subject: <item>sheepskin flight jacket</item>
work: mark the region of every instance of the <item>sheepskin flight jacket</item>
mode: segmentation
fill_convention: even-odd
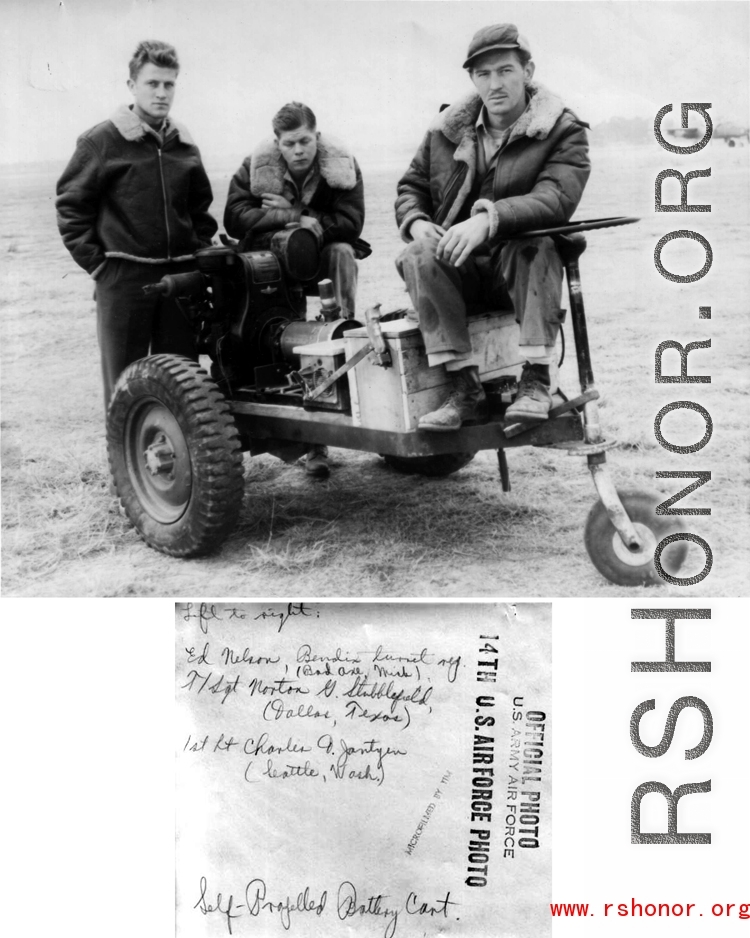
[[[395,208],[397,221],[403,240],[411,241],[408,229],[414,220],[424,218],[447,228],[465,216],[486,210],[490,221],[490,239],[507,237],[524,231],[563,224],[570,219],[580,200],[590,172],[586,126],[557,97],[541,85],[529,85],[529,105],[516,123],[496,162],[491,188],[485,180],[477,180],[477,143],[476,123],[482,104],[480,96],[474,92],[441,112],[430,127],[407,171],[398,184]]]
[[[218,226],[208,211],[212,198],[211,187],[198,150],[186,128],[172,120],[162,146],[127,105],[123,106],[108,120],[97,125],[79,137],[74,154],[57,185],[57,220],[63,241],[77,263],[93,276],[97,275],[107,257],[117,257],[145,263],[160,263],[190,259],[197,249],[209,245]]]
[[[285,178],[286,164],[274,138],[263,141],[243,163],[230,182],[224,220],[227,233],[234,238],[242,239],[251,232],[257,233],[283,229],[287,223],[298,221],[303,213],[319,220],[324,233],[323,243],[338,242],[355,243],[361,234],[365,219],[364,189],[361,171],[352,154],[339,142],[332,138],[321,135],[312,172],[317,174],[317,184],[312,188],[305,184],[301,201],[297,200],[293,208],[264,211],[261,207],[263,193],[284,195],[289,183]]]

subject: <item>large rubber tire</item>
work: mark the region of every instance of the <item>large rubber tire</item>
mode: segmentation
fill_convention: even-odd
[[[654,551],[661,540],[678,529],[673,521],[667,517],[657,515],[655,510],[660,500],[657,496],[641,492],[618,492],[622,503],[643,542],[643,548],[635,553],[628,550],[611,521],[602,502],[598,500],[590,511],[585,528],[585,545],[592,563],[611,582],[622,586],[663,585],[664,581],[654,566]],[[675,576],[684,562],[687,552],[687,546],[684,541],[678,541],[666,547],[661,556],[661,561],[665,572]]]
[[[399,472],[406,474],[419,474],[430,477],[443,477],[453,473],[468,465],[474,458],[475,453],[447,453],[416,457],[403,457],[388,455],[383,457],[387,465]]]
[[[191,557],[207,553],[224,541],[239,516],[243,493],[243,473],[240,440],[226,400],[201,366],[184,357],[164,354],[144,358],[130,365],[118,379],[109,407],[107,425],[109,463],[117,493],[126,515],[149,546],[172,556]]]

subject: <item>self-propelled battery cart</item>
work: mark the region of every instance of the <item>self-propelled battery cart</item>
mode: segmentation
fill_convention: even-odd
[[[193,323],[201,352],[210,359],[210,371],[181,356],[159,354],[139,360],[122,372],[108,412],[108,450],[113,480],[125,513],[149,545],[172,556],[189,557],[206,553],[223,543],[240,514],[243,495],[243,452],[297,458],[313,443],[378,453],[397,470],[441,477],[463,468],[479,450],[496,450],[503,491],[510,489],[505,449],[522,446],[558,449],[585,457],[599,496],[585,524],[585,544],[592,562],[609,581],[627,586],[661,582],[660,569],[674,576],[685,560],[685,542],[672,543],[663,553],[659,545],[674,529],[669,518],[656,514],[657,496],[617,490],[607,468],[606,452],[616,444],[601,433],[578,261],[586,246],[584,231],[632,223],[635,219],[621,217],[574,223],[525,235],[553,237],[565,267],[581,393],[569,399],[557,390],[548,419],[535,424],[507,424],[503,415],[514,394],[521,368],[517,326],[512,310],[490,310],[469,320],[473,350],[491,408],[486,421],[441,434],[417,429],[418,418],[436,408],[445,396],[448,377],[443,368],[429,368],[417,321],[408,309],[382,315],[379,306],[368,309],[363,322],[342,318],[328,283],[320,285],[321,311],[315,320],[306,318],[305,286],[314,281],[318,266],[318,242],[309,230],[295,226],[273,235],[266,249],[241,252],[231,243],[197,252],[195,272],[166,277],[148,289],[176,297]]]

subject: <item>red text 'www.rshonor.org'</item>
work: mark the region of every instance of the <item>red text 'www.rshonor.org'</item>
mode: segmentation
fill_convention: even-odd
[[[553,917],[593,917],[597,915],[607,917],[661,918],[670,917],[705,917],[750,919],[750,903],[717,902],[710,907],[691,903],[639,903],[633,897],[629,902],[615,903],[603,903],[602,912],[597,913],[592,905],[585,903],[550,903],[550,912]]]

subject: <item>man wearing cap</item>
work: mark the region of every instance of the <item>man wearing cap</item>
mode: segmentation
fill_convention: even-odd
[[[482,416],[487,404],[470,344],[466,312],[507,306],[509,296],[520,325],[520,349],[524,362],[518,395],[505,414],[509,421],[539,422],[547,418],[551,405],[549,370],[561,319],[562,266],[551,238],[507,240],[516,234],[566,223],[577,207],[590,172],[586,126],[552,92],[532,81],[534,70],[529,44],[512,23],[481,28],[472,38],[464,65],[476,90],[442,111],[435,119],[397,189],[396,215],[402,237],[409,243],[396,262],[419,318],[430,366],[444,366],[452,380],[452,389],[441,408],[420,418],[419,429],[448,432]]]

